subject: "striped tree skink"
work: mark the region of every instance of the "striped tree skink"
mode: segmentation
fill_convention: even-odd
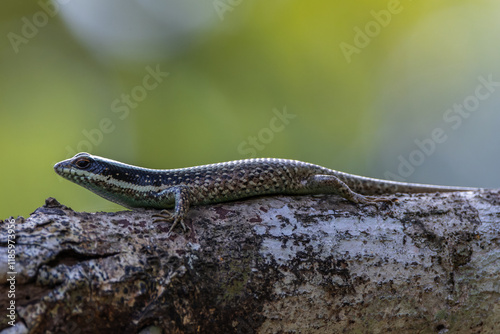
[[[130,165],[86,153],[78,153],[72,158],[57,163],[54,167],[57,174],[111,201],[128,208],[146,208],[165,209],[174,208],[173,215],[163,210],[161,215],[156,216],[173,222],[170,231],[180,222],[184,228],[183,220],[190,206],[212,204],[263,195],[276,195],[337,194],[354,203],[369,204],[376,202],[392,202],[391,198],[376,196],[384,194],[468,191],[477,190],[476,188],[439,186],[388,181],[354,175],[299,161],[273,158],[246,159],[186,168],[161,170],[144,168]]]

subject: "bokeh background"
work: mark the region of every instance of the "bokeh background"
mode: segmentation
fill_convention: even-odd
[[[0,14],[0,143],[1,147],[0,194],[0,217],[27,215],[51,196],[76,210],[97,211],[121,210],[119,207],[55,175],[52,165],[81,151],[151,168],[175,168],[257,156],[299,159],[355,174],[428,183],[500,188],[498,173],[500,137],[500,2],[492,0],[398,1],[330,1],[170,0],[102,1],[94,0],[24,1],[4,0]]]

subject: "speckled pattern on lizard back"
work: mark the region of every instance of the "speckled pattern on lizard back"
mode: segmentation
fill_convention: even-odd
[[[143,168],[80,152],[72,158],[58,163],[54,167],[55,171],[63,177],[90,190],[107,199],[129,208],[148,208],[165,209],[175,207],[173,216],[168,218],[176,223],[181,222],[190,206],[223,202],[263,195],[298,195],[328,193],[337,194],[355,203],[371,203],[381,201],[389,202],[393,199],[373,195],[402,193],[469,191],[475,188],[450,187],[396,182],[364,177],[340,172],[316,165],[294,160],[267,158],[241,160],[184,168],[163,170]]]

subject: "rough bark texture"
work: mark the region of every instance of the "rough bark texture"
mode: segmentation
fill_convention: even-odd
[[[153,222],[151,218],[153,211],[102,213],[75,212],[50,198],[28,218],[16,218],[16,326],[12,328],[3,314],[0,326],[1,333],[19,332],[40,333],[133,333],[139,332],[186,333],[433,333],[449,331],[455,333],[492,333],[500,327],[500,196],[498,192],[478,192],[404,196],[396,204],[376,206],[355,205],[335,196],[268,197],[191,209],[186,220],[191,232],[166,235],[170,224]],[[1,224],[1,267],[0,306],[8,305],[6,277],[7,267],[6,221]]]

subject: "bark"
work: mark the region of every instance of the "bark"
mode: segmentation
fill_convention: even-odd
[[[493,333],[500,325],[499,269],[500,265],[500,193],[483,191],[466,193],[401,195],[395,204],[354,205],[334,195],[287,197],[266,197],[191,209],[184,223],[192,228],[187,234],[178,229],[168,237],[169,222],[153,222],[151,216],[155,211],[126,211],[114,213],[75,212],[50,198],[27,219],[20,217],[15,220],[15,291],[16,327],[8,325],[9,317],[1,316],[0,333],[23,332],[40,333],[224,333],[433,333],[449,331],[455,333]],[[9,220],[5,220],[1,225],[1,265],[0,305],[6,314],[10,284],[7,265]]]

